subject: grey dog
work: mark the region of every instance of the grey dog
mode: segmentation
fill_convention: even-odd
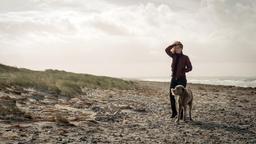
[[[178,116],[176,120],[177,123],[179,123],[179,121],[181,118],[181,112],[183,108],[183,119],[186,123],[187,104],[189,107],[189,117],[190,121],[192,121],[191,112],[192,108],[193,96],[192,91],[190,89],[186,88],[182,85],[178,85],[173,89],[171,89],[171,91],[174,96],[178,96],[178,106],[179,104]]]

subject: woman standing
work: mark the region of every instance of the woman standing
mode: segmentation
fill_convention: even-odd
[[[171,92],[171,88],[175,88],[176,85],[183,85],[185,88],[187,84],[186,73],[192,70],[192,65],[188,56],[183,54],[182,49],[183,51],[183,45],[180,41],[176,41],[171,45],[166,48],[165,51],[172,59],[171,70],[172,68],[172,77],[171,79],[169,93],[171,106],[172,112],[171,118],[173,118],[177,115],[176,104],[175,99]],[[182,118],[183,112],[182,110],[181,118]]]

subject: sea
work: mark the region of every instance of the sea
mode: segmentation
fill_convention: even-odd
[[[187,81],[188,83],[201,84],[219,85],[233,86],[244,87],[251,87],[255,88],[256,86],[256,77],[188,77],[187,75]],[[171,77],[147,77],[142,78],[135,78],[139,80],[153,81],[166,82],[170,82],[171,78]]]

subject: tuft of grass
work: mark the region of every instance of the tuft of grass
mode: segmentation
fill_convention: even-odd
[[[80,94],[82,94],[82,88],[86,87],[90,88],[113,89],[133,89],[136,87],[134,82],[121,79],[104,76],[97,76],[89,74],[81,74],[63,71],[57,70],[48,69],[44,71],[34,71],[26,69],[7,66],[0,64],[0,86],[7,85],[15,85],[27,88],[34,88],[39,90],[48,91],[52,93],[70,96]]]

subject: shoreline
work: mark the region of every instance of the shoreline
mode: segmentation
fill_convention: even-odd
[[[218,87],[222,87],[233,88],[231,87],[235,88],[248,89],[255,89],[256,91],[256,87],[247,87],[232,85],[226,85],[212,84],[195,83],[188,82],[187,85],[187,86],[190,85],[205,86]],[[152,83],[150,82],[155,83],[163,83],[170,84],[170,82],[164,81],[155,81],[151,80],[153,81],[149,80],[133,80],[131,81],[140,82],[145,82]]]
[[[205,76],[199,77],[201,76],[195,77],[197,76],[187,76],[187,83],[200,84],[219,85],[228,86],[247,87],[256,88],[256,76],[246,76],[248,77],[242,76]],[[126,80],[140,80],[149,81],[166,82],[170,82],[172,77],[137,77],[133,78],[123,78]]]

